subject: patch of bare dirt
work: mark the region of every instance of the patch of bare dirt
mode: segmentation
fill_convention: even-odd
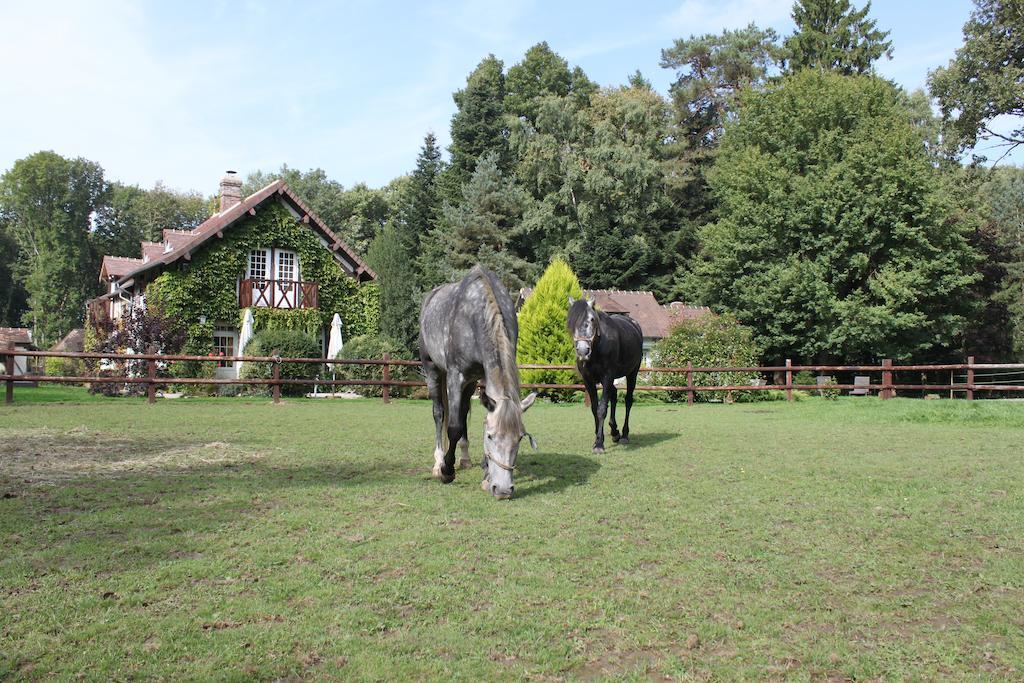
[[[163,440],[129,437],[92,430],[86,427],[77,427],[66,431],[44,428],[17,430],[3,430],[0,440],[0,483],[5,479],[23,484],[54,485],[67,481],[91,477],[120,477],[142,472],[182,470],[213,466],[231,467],[260,460],[263,455],[233,444],[219,441],[185,444]]]

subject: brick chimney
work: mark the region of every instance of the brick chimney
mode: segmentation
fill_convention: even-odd
[[[235,171],[228,170],[220,182],[220,211],[223,212],[240,203],[242,199],[242,182]]]

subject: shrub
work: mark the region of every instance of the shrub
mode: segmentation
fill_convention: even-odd
[[[169,373],[171,377],[206,379],[214,379],[216,372],[216,362],[184,361],[175,361],[170,364]],[[218,385],[172,384],[171,389],[188,396],[213,396],[217,394]]]
[[[656,343],[653,348],[653,364],[658,367],[685,367],[688,362],[698,367],[758,366],[760,350],[754,341],[752,331],[741,324],[731,315],[712,315],[708,314],[694,319],[682,320],[673,327],[669,335]],[[737,385],[747,385],[759,378],[757,373],[724,372],[720,373],[693,373],[694,386]],[[681,385],[685,383],[685,376],[677,373],[653,373],[651,384],[668,385]],[[696,391],[694,396],[696,401],[707,401],[718,397],[715,392]],[[686,399],[686,392],[668,392],[670,400],[678,401]],[[727,403],[735,399],[734,392],[729,392],[724,398]]]
[[[582,298],[582,289],[576,276],[565,261],[555,258],[550,264],[536,284],[531,294],[518,314],[519,332],[517,359],[520,364],[575,364],[575,356],[572,340],[567,329],[568,297]],[[520,375],[523,383],[575,384],[579,380],[574,370],[523,370]],[[570,400],[575,391],[547,389],[537,392],[556,400]]]
[[[272,329],[258,331],[245,347],[243,355],[252,356],[279,356],[283,358],[313,358],[320,357],[319,345],[313,337],[301,331],[284,329]],[[322,370],[323,366],[315,363],[280,363],[280,378],[285,379],[314,379]],[[271,362],[245,362],[241,370],[241,379],[270,379],[273,372]],[[280,387],[283,395],[300,396],[312,390],[311,384],[284,384]],[[256,393],[270,393],[270,385],[256,387]]]
[[[365,335],[352,338],[344,346],[337,359],[381,359],[384,353],[389,353],[392,358],[409,360],[411,356],[399,343],[385,337]],[[333,365],[333,372],[338,379],[353,380],[383,380],[383,365]],[[415,366],[390,366],[390,379],[402,381],[413,381],[419,378]],[[363,396],[382,396],[383,388],[379,385],[368,385],[360,386],[354,385],[346,388]],[[408,388],[392,387],[390,392],[392,396],[409,396]]]
[[[49,376],[81,376],[85,374],[86,369],[82,359],[78,358],[46,357],[44,362],[45,374]]]

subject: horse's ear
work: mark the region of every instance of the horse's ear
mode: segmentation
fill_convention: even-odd
[[[592,297],[587,297],[586,301],[589,308],[593,309],[594,307],[595,299]]]
[[[532,406],[537,396],[537,392],[531,392],[528,396],[521,400],[521,406],[523,413],[531,406]]]
[[[570,307],[574,304],[576,300],[570,295],[568,297],[568,303]]]
[[[480,398],[481,403],[488,412],[493,412],[496,407],[496,403],[485,393],[481,391]]]

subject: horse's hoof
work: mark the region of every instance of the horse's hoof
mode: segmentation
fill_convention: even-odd
[[[482,479],[481,487],[484,492],[490,492],[490,487],[489,480],[485,479],[483,481]]]
[[[439,478],[443,484],[449,484],[453,482],[455,478],[454,472],[450,474],[446,474],[442,471]]]
[[[630,443],[629,437],[624,435],[623,437],[622,435],[618,441],[620,443],[626,444]]]
[[[460,459],[458,467],[460,469],[467,469],[472,467],[472,461],[468,458]]]
[[[605,452],[604,448],[603,447],[595,446],[593,449],[593,453],[598,454],[604,454]]]
[[[613,434],[612,437],[614,443],[619,443],[621,438],[618,434]]]

